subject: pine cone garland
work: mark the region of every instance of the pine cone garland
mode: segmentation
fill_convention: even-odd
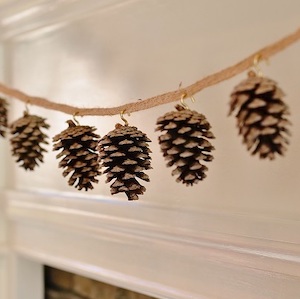
[[[187,185],[187,186],[195,184],[206,177],[205,173],[208,169],[201,161],[209,162],[213,160],[213,157],[210,153],[214,148],[208,140],[209,139],[215,138],[213,134],[210,130],[211,127],[204,115],[197,112],[186,109],[180,105],[176,106],[177,111],[168,112],[157,120],[157,126],[156,131],[167,132],[159,136],[159,142],[163,155],[168,162],[166,166],[170,167],[174,165],[176,168],[172,171],[172,175],[178,175],[176,181]]]
[[[42,118],[38,116],[28,114],[28,112],[24,112],[24,116],[13,122],[10,126],[10,131],[13,136],[10,141],[12,148],[12,155],[18,157],[17,162],[23,163],[20,166],[27,170],[34,170],[35,167],[39,165],[39,162],[43,162],[43,154],[48,151],[41,145],[49,143],[45,140],[49,137],[43,133],[42,129],[48,129],[50,126],[45,122],[45,118]]]
[[[95,127],[77,125],[71,120],[66,121],[70,127],[53,137],[54,144],[53,151],[60,150],[62,151],[55,157],[58,159],[62,157],[64,158],[59,162],[59,167],[64,168],[63,175],[65,177],[71,174],[67,183],[71,186],[75,184],[75,188],[80,190],[85,189],[85,191],[94,188],[92,183],[98,183],[98,179],[95,178],[101,174],[98,159],[97,146],[100,136],[94,133],[96,129]]]
[[[278,87],[276,82],[268,78],[256,76],[254,72],[249,72],[249,77],[235,87],[231,95],[230,110],[230,115],[237,109],[236,119],[237,117],[237,126],[239,129],[239,134],[243,136],[243,141],[252,155],[258,154],[260,158],[273,160],[276,153],[282,155],[284,154],[289,143],[288,137],[291,133],[287,127],[291,124],[286,117],[289,113],[288,106],[281,100],[285,93]]]
[[[118,124],[117,124],[115,129],[109,133],[100,140],[98,148],[100,155],[102,166],[106,167],[105,173],[107,174],[107,183],[113,180],[111,186],[111,195],[116,194],[124,191],[129,200],[138,200],[140,194],[142,194],[146,191],[145,187],[141,185],[137,179],[140,179],[149,182],[149,176],[143,172],[145,170],[152,169],[151,164],[150,150],[148,144],[151,140],[143,132],[139,131],[136,127]]]
[[[6,100],[2,98],[0,98],[0,135],[3,137],[5,137],[6,133],[6,128],[8,127],[7,112],[7,105],[8,105]]]

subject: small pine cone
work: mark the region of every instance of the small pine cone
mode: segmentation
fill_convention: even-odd
[[[285,116],[290,114],[287,106],[281,99],[284,95],[283,91],[278,87],[276,82],[268,78],[256,76],[254,72],[249,72],[249,77],[235,87],[231,95],[230,110],[230,114],[237,110],[236,119],[237,117],[237,126],[239,129],[239,134],[243,136],[243,141],[252,155],[258,154],[260,158],[267,158],[273,161],[276,153],[283,155],[287,149],[286,147],[289,143],[288,136],[290,136],[290,132],[287,127],[292,123]]]
[[[75,187],[80,190],[85,189],[85,191],[94,188],[91,182],[98,183],[98,179],[95,178],[101,174],[98,159],[97,146],[100,136],[92,132],[96,131],[96,127],[76,125],[71,119],[67,121],[69,127],[60,133],[53,137],[54,147],[53,145],[53,150],[63,150],[55,157],[58,159],[62,157],[64,158],[59,162],[59,167],[64,168],[63,175],[65,177],[71,174],[67,183],[71,186],[75,184]]]
[[[10,126],[10,131],[13,136],[10,141],[12,148],[12,155],[18,157],[17,161],[22,163],[20,166],[27,170],[34,170],[34,168],[40,164],[37,162],[43,162],[43,153],[48,151],[42,147],[42,144],[47,144],[49,143],[45,140],[49,137],[43,133],[42,129],[48,129],[50,126],[45,122],[45,118],[42,118],[38,116],[28,114],[28,112],[24,112],[24,116],[13,122]]]
[[[0,135],[3,137],[5,137],[6,133],[6,128],[8,127],[7,112],[7,105],[8,105],[6,100],[1,98],[0,99]]]
[[[143,194],[146,190],[146,188],[140,184],[137,178],[149,182],[149,176],[142,171],[151,169],[151,160],[150,155],[151,151],[147,143],[152,141],[143,132],[139,131],[136,127],[118,124],[117,124],[115,129],[109,133],[100,140],[98,148],[102,165],[103,166],[108,168],[103,172],[107,174],[107,183],[113,180],[115,181],[110,185],[112,195],[120,192],[125,192],[129,200],[138,200],[138,195]]]
[[[180,105],[176,106],[177,111],[168,112],[157,120],[157,126],[156,131],[167,132],[159,136],[159,142],[163,155],[168,162],[166,166],[170,167],[174,165],[176,168],[172,171],[172,175],[178,175],[176,181],[187,185],[187,186],[195,184],[206,177],[205,172],[209,169],[201,163],[201,160],[208,162],[213,161],[213,157],[210,153],[214,148],[207,139],[215,138],[213,134],[210,130],[211,127],[204,115],[197,112],[186,109]]]

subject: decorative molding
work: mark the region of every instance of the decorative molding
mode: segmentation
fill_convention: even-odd
[[[290,292],[300,292],[300,249],[298,236],[300,221],[267,218],[249,217],[232,214],[216,214],[211,212],[168,209],[162,206],[154,206],[145,204],[141,201],[136,204],[102,198],[74,197],[74,195],[39,192],[8,191],[6,195],[8,214],[14,233],[12,237],[12,248],[15,252],[43,263],[93,278],[105,282],[161,298],[183,299],[194,298],[213,298],[219,294],[224,294],[223,298],[236,298],[243,293],[245,298],[253,292],[260,292],[256,287],[265,281],[264,289],[271,298],[279,298],[279,288],[293,286]],[[246,237],[244,232],[247,227],[255,227],[259,232],[251,232]],[[187,220],[182,229],[175,222],[179,220]],[[265,227],[272,238],[268,238],[262,232]],[[245,290],[242,285],[251,282]],[[237,279],[244,283],[237,285]],[[213,289],[218,284],[218,290]]]

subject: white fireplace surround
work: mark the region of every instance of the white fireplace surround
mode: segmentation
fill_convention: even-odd
[[[45,264],[90,277],[98,280],[162,298],[182,299],[195,298],[212,298],[213,294],[222,291],[226,296],[250,298],[260,285],[271,298],[281,298],[282,291],[288,294],[288,298],[295,298],[300,291],[299,278],[299,247],[296,243],[300,226],[299,221],[269,218],[265,217],[248,218],[244,215],[228,214],[213,214],[205,212],[184,210],[177,212],[162,206],[152,206],[138,203],[127,209],[128,205],[118,201],[114,203],[118,209],[113,208],[110,200],[79,197],[41,192],[28,192],[8,191],[4,194],[7,201],[7,211],[10,221],[10,234],[9,255],[12,263],[8,286],[13,282],[17,285],[18,294],[14,294],[12,298],[21,299],[26,294],[32,298],[40,299],[42,290],[41,267]],[[181,228],[176,225],[178,219],[189,218],[189,227]],[[168,222],[168,228],[162,228],[153,222],[153,215],[162,222]],[[132,210],[139,208],[139,216],[132,217]],[[249,285],[240,284],[241,281],[252,281]],[[6,256],[6,250],[2,251],[2,256]],[[224,233],[230,229],[231,234]]]
[[[52,188],[34,188],[39,177],[33,177],[32,185],[24,186],[27,176],[19,174],[9,157],[9,148],[1,144],[1,185],[0,218],[0,299],[43,299],[43,265],[48,265],[108,283],[163,299],[293,299],[300,298],[300,227],[299,212],[288,215],[274,199],[274,203],[279,207],[277,213],[264,213],[265,209],[252,210],[228,208],[220,209],[193,204],[172,204],[167,200],[142,200],[130,203],[122,199],[113,199],[106,194],[100,195],[94,193],[90,195]],[[124,0],[46,1],[9,1],[0,9],[1,29],[0,35],[6,50],[2,79],[9,83],[23,80],[15,79],[7,49],[13,49],[15,40],[21,41],[23,34],[33,33],[28,40],[54,30],[64,22],[69,22],[83,16],[87,17],[95,10],[116,10],[139,2],[132,0]],[[242,149],[235,154],[245,160],[235,165],[246,163],[251,172],[252,164]],[[290,154],[296,156],[297,138],[299,131]],[[299,183],[295,181],[293,194],[299,192]],[[181,2],[165,0],[165,4],[171,5]],[[242,198],[245,202],[255,200],[250,196]],[[151,5],[161,6],[162,2],[154,0]],[[145,9],[152,1],[144,1]],[[196,5],[197,1],[193,0],[189,3]],[[49,185],[53,177],[49,174]],[[299,102],[293,109],[299,109]],[[267,199],[267,186],[264,195]],[[219,164],[223,161],[220,155]]]

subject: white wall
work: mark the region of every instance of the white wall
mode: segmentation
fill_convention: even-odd
[[[160,153],[154,128],[157,118],[175,106],[170,104],[132,114],[128,119],[130,124],[147,133],[152,140],[153,170],[148,172],[152,181],[146,185],[147,191],[138,203],[128,203],[122,195],[111,197],[103,175],[94,191],[82,194],[68,186],[57,166],[57,161],[50,147],[44,164],[32,173],[21,170],[7,153],[8,164],[4,176],[9,178],[10,192],[8,196],[9,212],[14,228],[19,233],[11,237],[13,246],[18,252],[34,257],[31,245],[43,238],[44,231],[55,231],[52,226],[40,231],[32,226],[27,230],[20,227],[32,217],[43,223],[61,223],[58,214],[50,214],[52,208],[59,214],[69,208],[79,208],[112,217],[128,217],[146,230],[164,232],[164,238],[177,235],[196,240],[195,250],[185,245],[192,258],[178,254],[176,244],[166,248],[175,248],[170,260],[163,264],[166,252],[159,246],[148,251],[149,257],[137,257],[137,266],[129,269],[127,274],[139,276],[139,262],[154,268],[142,278],[149,282],[156,274],[152,259],[161,258],[159,281],[155,281],[171,287],[178,285],[181,271],[186,276],[178,288],[184,292],[210,298],[229,298],[244,289],[244,298],[282,298],[280,291],[285,286],[286,298],[292,298],[299,290],[299,253],[300,187],[299,182],[300,112],[299,91],[300,42],[272,58],[268,66],[262,63],[264,73],[278,82],[287,94],[286,101],[292,110],[293,135],[287,155],[272,162],[259,160],[249,155],[238,137],[234,119],[227,118],[229,95],[234,85],[246,77],[246,73],[195,95],[196,103],[188,103],[190,107],[206,115],[217,138],[214,142],[216,148],[214,161],[209,166],[208,179],[189,189],[175,182]],[[176,89],[181,81],[186,85],[237,62],[253,52],[299,28],[299,2],[295,0],[283,1],[216,1],[194,0],[90,1],[43,1],[20,14],[21,7],[14,3],[2,12],[2,37],[7,46],[7,83],[30,94],[43,96],[58,102],[84,107],[110,107],[145,98]],[[252,260],[249,256],[220,255],[216,263],[212,252],[203,250],[201,241],[212,238],[220,245],[229,241],[228,248],[234,245],[258,255]],[[50,137],[66,128],[67,115],[30,106],[30,112],[46,117],[51,125]],[[114,128],[114,124],[120,121],[119,116],[109,117],[86,117],[78,119],[81,124],[95,125],[101,137]],[[25,105],[11,100],[11,120],[21,117]],[[120,247],[107,242],[103,254],[120,255]],[[84,270],[89,275],[122,285],[122,279],[114,281],[111,277]],[[126,262],[118,265],[107,264],[106,269],[126,272]],[[283,254],[263,264],[264,255],[269,257],[271,252]],[[57,243],[48,253],[64,256]],[[31,213],[30,206],[38,205],[42,216]],[[149,287],[146,291],[163,297],[165,293]],[[42,253],[47,251],[46,243],[40,243],[36,252]],[[209,262],[197,258],[199,253],[210,256]],[[228,263],[218,275],[218,268],[225,258]],[[180,271],[170,280],[161,273],[168,275],[176,270]],[[78,203],[69,203],[69,198],[77,198]],[[82,216],[77,223],[90,220]],[[230,278],[231,284],[220,286]],[[266,283],[264,287],[260,282],[262,277]],[[134,284],[129,287],[143,289]],[[249,266],[255,270],[250,275]],[[59,266],[59,260],[51,261]],[[193,270],[193,263],[199,267]],[[116,252],[109,253],[112,247]],[[30,239],[31,233],[36,237]]]
[[[124,1],[117,5],[106,6],[87,15],[73,17],[61,16],[63,20],[56,25],[19,35],[15,38],[11,54],[12,77],[10,84],[31,94],[44,96],[60,102],[87,107],[100,106],[104,107],[113,106],[140,98],[144,98],[175,89],[181,81],[185,85],[234,63],[263,46],[293,31],[299,26],[298,17],[299,3],[295,1],[284,2],[280,1],[249,3],[238,1],[213,2],[209,1]],[[233,86],[247,75],[244,74],[196,95],[197,102],[189,106],[207,115],[217,138],[215,142],[215,160],[210,166],[207,180],[191,189],[174,182],[169,169],[162,166],[164,162],[157,145],[157,135],[154,131],[155,122],[158,116],[174,108],[173,104],[133,114],[129,119],[131,125],[135,125],[148,134],[152,140],[154,170],[150,173],[152,182],[147,186],[148,191],[141,199],[145,202],[155,202],[173,206],[217,210],[232,210],[243,213],[268,214],[288,217],[297,217],[299,204],[299,165],[298,152],[299,146],[298,89],[297,80],[299,74],[298,59],[299,43],[271,59],[270,66],[262,65],[264,72],[279,82],[287,94],[286,101],[291,106],[293,126],[293,138],[286,158],[278,158],[275,162],[261,161],[248,155],[237,136],[234,119],[227,118],[229,94]],[[45,158],[46,163],[36,171],[29,174],[13,165],[14,185],[19,188],[43,188],[74,192],[66,183],[56,166],[55,153],[50,152]],[[47,117],[52,126],[50,136],[66,128],[67,115],[32,107],[30,111]],[[80,122],[97,126],[101,137],[113,128],[119,117],[85,117]],[[103,178],[93,194],[109,195],[109,189]],[[13,120],[21,115],[25,105],[17,103],[14,107]],[[41,16],[35,22],[43,22],[45,17]]]

